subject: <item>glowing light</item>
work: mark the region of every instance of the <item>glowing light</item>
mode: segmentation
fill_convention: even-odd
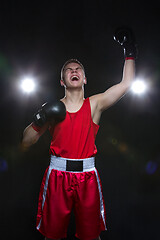
[[[23,79],[21,83],[21,87],[24,92],[29,93],[33,92],[35,89],[35,84],[34,79],[30,77],[27,77]]]
[[[126,144],[124,143],[120,143],[118,147],[121,152],[125,152],[124,153],[128,151],[128,148]]]
[[[157,163],[153,161],[149,161],[146,166],[146,172],[151,175],[152,173],[153,175],[156,171],[158,167],[158,164]]]
[[[116,145],[118,141],[116,140],[118,139],[112,138],[112,144],[115,145]]]
[[[147,88],[147,86],[143,80],[137,80],[133,82],[131,89],[133,92],[133,93],[138,94],[142,94],[146,92]]]
[[[0,157],[0,172],[3,172],[8,170],[8,165],[5,159],[4,159]]]

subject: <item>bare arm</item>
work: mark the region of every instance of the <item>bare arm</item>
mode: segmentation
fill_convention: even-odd
[[[48,128],[48,123],[46,124],[41,128],[39,132],[35,131],[31,125],[33,124],[31,124],[25,128],[24,132],[23,133],[23,138],[21,144],[21,150],[24,151],[28,150],[29,147],[34,144],[38,141],[41,135],[43,135],[43,134]]]
[[[135,76],[135,61],[131,59],[130,60],[126,60],[124,64],[122,80],[121,82],[113,86],[107,90],[103,93],[95,95],[91,97],[90,98],[91,108],[93,121],[96,123],[98,123],[102,112],[107,109],[115,103],[120,99],[121,99],[123,95],[127,92],[130,87]]]
[[[122,81],[118,84],[115,85],[107,90],[103,93],[98,96],[98,102],[97,102],[99,110],[102,111],[106,110],[108,108],[116,102],[127,92],[131,85],[135,75],[135,65],[134,60],[126,60],[124,65]]]

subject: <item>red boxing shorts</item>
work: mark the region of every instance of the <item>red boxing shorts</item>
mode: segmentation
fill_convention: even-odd
[[[76,237],[85,240],[89,240],[97,238],[100,234],[100,232],[106,230],[105,219],[105,207],[102,192],[101,184],[100,180],[99,175],[95,167],[95,158],[79,159],[68,159],[52,156],[50,164],[45,173],[43,178],[39,197],[37,219],[37,228],[42,234],[48,238],[52,239],[65,238],[67,237],[67,230],[69,223],[71,212],[73,208],[75,216],[76,224]]]

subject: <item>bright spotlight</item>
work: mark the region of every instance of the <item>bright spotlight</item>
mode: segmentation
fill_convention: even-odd
[[[145,93],[145,92],[147,89],[146,83],[142,80],[135,80],[132,85],[131,88],[131,89],[133,92],[133,93],[137,94],[141,94]]]
[[[27,77],[23,79],[21,83],[21,87],[24,92],[29,93],[33,92],[35,89],[35,84],[33,78],[29,77]]]

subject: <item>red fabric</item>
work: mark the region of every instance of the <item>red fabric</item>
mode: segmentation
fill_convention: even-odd
[[[37,219],[37,228],[42,234],[48,238],[53,239],[65,238],[67,235],[67,229],[69,222],[72,209],[73,207],[76,221],[76,235],[79,239],[88,240],[97,239],[101,231],[106,230],[104,221],[101,214],[100,209],[101,204],[104,204],[103,197],[100,205],[100,194],[97,183],[97,178],[95,172],[96,171],[76,173],[54,170],[53,168],[50,172],[48,167],[44,176],[41,187],[39,199]],[[49,179],[47,186],[46,184],[47,178]],[[45,197],[44,206],[42,203]]]
[[[133,57],[126,57],[125,60],[135,60],[135,58]]]
[[[96,155],[97,151],[97,149],[95,145],[95,140],[99,127],[99,126],[95,124],[92,120],[91,113],[89,98],[85,99],[83,104],[80,110],[75,113],[71,113],[67,112],[65,120],[55,126],[55,128],[50,127],[50,132],[53,137],[52,138],[50,148],[50,153],[54,155],[66,158],[77,159],[81,159],[91,157]]]

